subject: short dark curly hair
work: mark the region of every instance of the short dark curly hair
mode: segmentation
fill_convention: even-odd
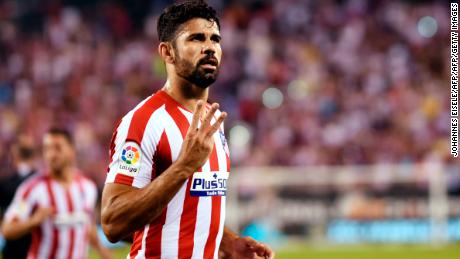
[[[160,42],[165,42],[172,41],[175,37],[177,31],[181,25],[190,20],[196,18],[202,18],[216,23],[220,31],[220,24],[219,19],[215,10],[205,2],[201,0],[190,1],[186,1],[181,3],[177,3],[173,5],[166,8],[160,16],[158,20],[157,27],[157,31]]]
[[[70,144],[73,146],[74,145],[74,141],[72,135],[69,130],[68,130],[64,128],[56,127],[51,127],[47,132],[47,134],[55,136],[61,136],[65,138],[68,142]]]

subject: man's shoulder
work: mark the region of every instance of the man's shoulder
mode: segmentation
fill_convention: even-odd
[[[156,93],[149,96],[143,100],[128,112],[124,115],[121,121],[129,121],[133,120],[140,121],[145,121],[149,120],[150,116],[154,113],[162,108],[165,104],[165,100],[157,93]]]
[[[136,106],[126,113],[124,117],[125,117],[137,112],[150,112],[154,111],[158,109],[165,104],[165,101],[158,92],[147,97],[136,105]]]
[[[38,187],[43,183],[47,183],[46,182],[49,178],[49,177],[41,173],[35,173],[22,182],[18,187],[18,189],[23,190],[21,191],[25,193],[29,193],[31,192]]]
[[[24,179],[21,185],[35,185],[39,183],[46,182],[49,177],[49,176],[44,174],[40,172],[41,173],[35,173],[31,175]]]
[[[165,114],[165,101],[160,94],[156,93],[146,98],[122,118],[117,128],[117,136],[121,137],[126,141],[133,141],[140,145],[144,141],[155,141],[159,136],[163,128],[163,123]],[[151,138],[144,138],[145,134],[154,136]]]

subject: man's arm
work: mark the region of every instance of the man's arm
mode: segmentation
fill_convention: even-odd
[[[176,161],[169,168],[153,181],[143,188],[139,189],[129,186],[118,184],[106,184],[102,196],[102,226],[105,233],[111,242],[115,242],[130,235],[136,230],[141,228],[160,215],[169,202],[180,189],[187,179],[203,165],[208,158],[213,147],[213,135],[219,128],[226,116],[224,111],[213,125],[209,124],[215,112],[218,108],[218,104],[213,104],[210,110],[206,115],[200,128],[198,128],[198,124],[203,106],[203,101],[198,101],[191,124],[182,145],[180,153]]]
[[[34,213],[30,219],[24,220],[4,220],[2,224],[1,230],[4,237],[11,240],[17,239],[32,231],[35,228],[41,225],[41,223],[52,215],[53,211],[51,208],[47,208],[39,207]]]
[[[111,242],[116,242],[128,236],[137,229],[141,228],[147,224],[153,219],[159,216],[168,203],[179,190],[193,170],[187,168],[179,163],[175,163],[157,178],[144,188],[140,189],[125,185],[119,184],[106,184],[102,196],[102,226],[105,233]]]

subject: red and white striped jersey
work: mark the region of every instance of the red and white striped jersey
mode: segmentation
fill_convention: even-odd
[[[28,220],[37,207],[44,207],[53,208],[55,212],[53,216],[46,220],[37,228],[32,231],[32,242],[28,254],[28,259],[43,259],[50,258],[69,259],[73,258],[77,259],[86,258],[88,253],[88,234],[94,221],[93,211],[97,197],[97,190],[94,183],[80,174],[76,173],[73,176],[73,180],[70,185],[65,187],[48,175],[40,175],[34,176],[20,185],[11,204],[6,213],[5,220],[10,221],[19,220],[24,221]]]
[[[143,228],[134,233],[132,246],[128,258],[165,258],[170,259],[181,258],[218,258],[218,252],[224,229],[226,193],[226,183],[230,169],[230,163],[227,144],[222,128],[214,134],[214,148],[209,158],[199,171],[187,180],[159,216]],[[131,111],[124,116],[113,135],[110,153],[111,157],[106,183],[115,183],[128,185],[142,189],[168,168],[177,158],[184,138],[191,122],[193,114],[173,99],[164,91],[160,90],[155,94],[147,98]],[[220,116],[218,110],[215,117]]]

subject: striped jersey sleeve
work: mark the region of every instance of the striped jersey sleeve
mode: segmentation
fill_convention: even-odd
[[[157,144],[161,135],[161,121],[156,114],[161,109],[162,103],[153,96],[150,96],[142,102],[126,115],[122,119],[119,124],[112,137],[110,152],[111,161],[109,165],[106,183],[114,183],[127,185],[139,188],[143,187],[150,183],[155,170],[154,162],[153,162]]]

